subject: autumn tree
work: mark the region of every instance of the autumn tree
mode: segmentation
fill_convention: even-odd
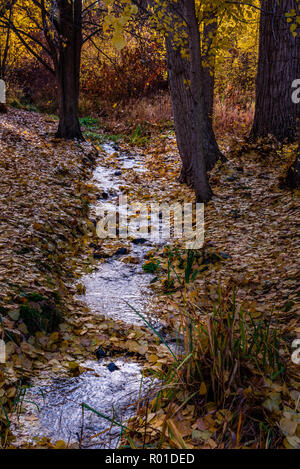
[[[216,162],[222,155],[219,149],[212,126],[214,91],[214,80],[216,49],[227,46],[232,39],[232,31],[246,21],[245,14],[246,8],[251,17],[251,6],[246,2],[229,2],[218,0],[212,0],[205,2],[195,0],[194,5],[198,31],[196,41],[194,36],[196,32],[195,27],[191,27],[191,10],[187,10],[189,3],[185,0],[163,2],[159,0],[134,0],[141,8],[149,11],[156,31],[160,31],[166,40],[167,65],[177,144],[182,161],[180,180],[194,187],[200,201],[200,188],[196,189],[196,181],[199,177],[198,171],[201,166],[206,172],[212,169]],[[212,193],[210,188],[202,200],[208,200]],[[195,53],[196,42],[200,42],[197,48],[198,57]],[[224,28],[224,23],[228,23],[230,27]],[[203,153],[205,165],[201,163]],[[197,67],[193,67],[196,59]]]
[[[276,137],[280,141],[287,140],[294,140],[296,136],[296,120],[299,115],[299,106],[293,103],[291,97],[291,87],[294,80],[300,77],[300,38],[296,35],[292,35],[286,16],[291,11],[297,11],[297,0],[261,0],[261,8],[259,42],[259,57],[256,84],[256,92],[255,115],[251,134],[252,138],[265,137],[270,134]]]
[[[191,62],[189,52],[189,43],[183,39],[188,36],[187,22],[180,20],[184,15],[184,3],[181,2],[174,8],[169,7],[172,18],[172,28],[166,38],[167,61],[170,89],[176,133],[177,142],[182,161],[182,168],[180,177],[180,181],[192,186],[194,185],[194,179],[193,160],[196,156],[194,152],[194,147],[192,143],[192,138],[191,111],[193,107],[193,99],[190,86],[191,80]],[[201,22],[197,16],[199,35],[199,40],[201,57],[200,72],[202,76],[203,98],[203,103],[204,111],[201,119],[203,127],[201,136],[204,150],[206,169],[211,170],[221,154],[218,147],[212,126],[213,103],[214,89],[214,67],[209,65],[209,59],[211,51],[211,45],[217,28],[217,24],[215,20],[214,13],[207,8],[206,13],[205,23],[203,27],[203,38],[200,37]],[[204,66],[205,59],[208,63]],[[177,29],[179,24],[181,29]]]
[[[150,23],[155,30],[160,32],[166,41],[168,73],[177,143],[182,162],[182,167],[180,180],[194,187],[197,201],[207,202],[213,195],[209,185],[207,171],[211,169],[221,154],[216,141],[212,126],[213,76],[208,70],[204,70],[203,61],[204,57],[201,42],[200,28],[195,3],[187,10],[188,4],[186,0],[163,2],[151,0],[135,0],[141,11],[148,11],[150,18]],[[205,31],[209,38],[208,34],[209,28]],[[195,45],[199,43],[196,51]],[[190,14],[194,10],[194,16]]]
[[[204,89],[202,55],[201,51],[199,25],[196,14],[195,0],[185,0],[183,9],[187,26],[188,36],[188,46],[190,65],[190,81],[189,85],[192,100],[192,104],[189,115],[191,116],[191,147],[193,152],[192,157],[193,179],[193,184],[196,196],[196,200],[202,202],[208,202],[212,196],[212,192],[209,184],[207,172],[207,167],[205,155],[205,144],[207,137],[207,122],[208,112],[206,107]]]
[[[81,52],[83,44],[101,29],[101,15],[104,10],[99,7],[98,2],[86,1],[84,8],[82,0],[15,0],[15,13],[13,19],[6,13],[0,20],[0,26],[10,28],[23,46],[41,63],[53,74],[58,93],[59,118],[58,137],[69,139],[83,139],[78,118],[78,113]]]

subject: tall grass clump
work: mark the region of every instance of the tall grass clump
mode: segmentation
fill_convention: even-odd
[[[221,407],[225,406],[231,399],[236,397],[235,393],[251,384],[251,379],[255,376],[267,377],[274,379],[284,372],[284,367],[280,359],[278,329],[276,325],[271,326],[271,320],[254,320],[250,313],[245,312],[237,306],[234,291],[231,298],[223,297],[220,288],[218,301],[214,305],[211,313],[205,319],[195,310],[190,314],[181,313],[181,328],[184,336],[185,354],[191,356],[181,371],[181,378],[187,387],[192,389],[202,385],[202,389],[206,389],[205,400],[211,400]]]
[[[174,447],[186,449],[186,441],[193,441],[193,437],[186,439],[180,434],[181,413],[191,407],[194,409],[191,424],[203,419],[216,419],[213,432],[213,443],[220,447],[277,447],[281,436],[273,416],[266,408],[264,403],[272,393],[273,386],[283,385],[286,372],[280,350],[282,341],[277,323],[273,316],[257,319],[238,304],[235,288],[216,287],[218,295],[212,304],[204,310],[193,296],[190,300],[189,294],[197,272],[194,268],[198,253],[190,250],[184,258],[185,265],[181,272],[180,282],[183,301],[178,303],[177,336],[181,338],[181,347],[177,348],[176,358],[173,363],[154,374],[161,381],[162,386],[147,412],[165,417],[156,434],[146,418],[145,429],[139,430],[148,436],[143,440],[148,444],[155,444],[162,448]],[[199,433],[205,438],[205,432]],[[173,256],[169,255],[170,263]],[[179,256],[176,252],[173,257]]]

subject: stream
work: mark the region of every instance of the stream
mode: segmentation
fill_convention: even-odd
[[[135,411],[135,402],[148,391],[152,381],[149,377],[142,379],[141,365],[131,359],[118,358],[113,361],[117,369],[111,372],[107,365],[111,362],[111,358],[105,358],[99,361],[95,358],[82,364],[89,369],[77,377],[62,378],[50,377],[33,380],[33,386],[26,391],[26,400],[35,403],[30,407],[31,417],[26,419],[26,412],[21,414],[14,430],[17,439],[22,441],[24,435],[27,442],[43,436],[48,437],[53,441],[62,440],[71,445],[78,445],[82,448],[116,448],[120,440],[120,425],[114,425],[89,409],[82,409],[83,402],[103,415],[123,424]],[[99,314],[113,320],[122,320],[124,323],[142,325],[142,321],[138,316],[127,304],[128,303],[147,317],[154,327],[159,326],[158,321],[147,314],[151,305],[151,290],[149,286],[151,275],[144,273],[141,266],[143,258],[152,245],[148,239],[144,244],[131,244],[130,255],[139,258],[141,262],[134,264],[121,262],[122,256],[117,254],[96,265],[96,269],[90,274],[85,275],[80,281],[86,288],[86,293],[79,298],[84,301],[94,315]],[[92,181],[99,189],[99,193],[105,194],[91,209],[91,216],[97,215],[97,210],[117,203],[118,197],[121,193],[120,186],[124,184],[123,171],[145,172],[142,158],[119,152],[113,144],[103,144],[104,159],[114,154],[117,159],[118,170],[105,166],[99,161],[94,173]]]

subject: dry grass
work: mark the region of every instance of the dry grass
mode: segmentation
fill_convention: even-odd
[[[254,102],[250,102],[244,106],[233,103],[232,100],[226,100],[222,101],[217,97],[216,97],[214,109],[214,127],[217,137],[223,136],[226,134],[236,135],[240,137],[249,133],[250,131],[254,116]]]
[[[125,133],[132,132],[138,125],[159,126],[169,126],[172,121],[172,108],[169,94],[165,91],[161,91],[155,95],[132,100],[127,103],[121,103],[115,108],[110,104],[102,105],[103,118],[100,114],[100,123],[106,130],[121,133]]]
[[[133,122],[136,124],[146,122],[153,124],[164,124],[172,119],[172,109],[171,102],[169,94],[165,92],[162,92],[154,97],[146,97],[141,99],[137,102],[133,102],[126,106],[123,112],[126,116],[128,120]]]
[[[160,126],[158,127],[173,125],[173,119],[172,106],[170,96],[167,91],[162,91],[150,97],[144,97],[137,100],[132,100],[126,104],[120,104],[115,108],[110,104],[100,105],[103,115],[100,119],[103,126],[109,131],[118,129],[119,133],[125,133],[130,132],[139,125]],[[250,101],[245,106],[235,102],[231,99],[222,100],[217,96],[215,100],[214,113],[214,127],[217,137],[228,135],[235,135],[240,137],[249,133],[252,125],[254,114],[254,102]]]

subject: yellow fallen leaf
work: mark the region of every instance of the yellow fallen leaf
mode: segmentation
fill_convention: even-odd
[[[207,393],[207,388],[204,382],[202,382],[200,386],[199,394],[202,395],[208,394]]]
[[[62,440],[58,440],[55,445],[55,449],[66,449],[67,447],[66,443]]]

